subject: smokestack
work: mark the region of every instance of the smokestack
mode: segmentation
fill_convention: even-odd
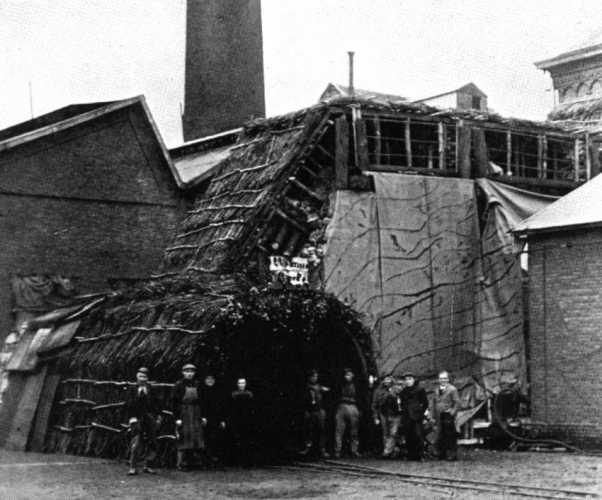
[[[185,101],[183,119],[184,140],[187,141],[239,127],[248,119],[265,116],[261,12],[260,0],[187,0],[185,91]]]
[[[348,86],[349,90],[349,93],[353,98],[354,94],[354,52],[352,51],[348,51],[349,61],[349,82]]]

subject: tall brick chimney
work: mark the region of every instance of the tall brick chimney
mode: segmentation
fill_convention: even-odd
[[[185,141],[239,127],[250,117],[265,117],[261,11],[260,0],[187,0],[185,91],[185,105],[183,119],[183,132]]]

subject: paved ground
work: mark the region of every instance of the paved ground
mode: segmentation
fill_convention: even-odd
[[[215,470],[184,473],[165,469],[157,476],[142,475],[133,478],[127,477],[125,464],[73,456],[7,452],[0,449],[0,500],[31,499],[161,499],[199,498],[218,499],[269,499],[290,498],[365,499],[402,498],[421,500],[451,498],[485,499],[510,498],[485,494],[477,494],[406,484],[394,478],[369,479],[329,473],[268,468]],[[515,453],[478,450],[462,454],[462,461],[454,463],[428,462],[417,464],[396,461],[362,460],[354,462],[387,470],[426,475],[432,475],[524,484],[602,493],[602,458],[598,457],[550,453]]]

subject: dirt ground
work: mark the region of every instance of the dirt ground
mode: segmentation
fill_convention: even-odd
[[[451,498],[486,499],[513,498],[507,495],[499,496],[408,484],[394,477],[372,478],[352,477],[329,472],[300,471],[281,468],[226,469],[183,473],[171,470],[160,470],[157,476],[141,475],[131,478],[126,475],[126,465],[115,462],[74,456],[8,452],[0,449],[0,498],[8,500],[27,499],[166,499],[204,498],[209,499],[308,499],[315,498],[338,499],[377,499],[394,498],[424,500]],[[520,453],[473,450],[462,453],[460,462],[435,462],[413,463],[367,459],[357,459],[354,463],[378,467],[384,470],[425,475],[432,475],[531,485],[602,493],[602,457],[554,453]]]

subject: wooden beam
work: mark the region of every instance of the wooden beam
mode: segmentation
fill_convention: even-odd
[[[361,170],[368,170],[370,165],[368,147],[367,132],[366,123],[363,118],[356,119],[356,131],[358,158],[358,165]]]
[[[599,151],[600,143],[598,142],[592,141],[590,142],[591,174],[592,178],[596,176],[600,173],[600,166]]]
[[[303,191],[309,196],[315,200],[321,203],[325,200],[325,196],[321,196],[310,188],[305,185],[297,179],[293,177],[290,181],[291,183]]]
[[[547,136],[543,135],[541,139],[542,139],[542,177],[543,179],[547,178],[548,164],[548,145]]]
[[[458,151],[458,171],[461,178],[471,178],[471,163],[470,159],[471,147],[471,127],[462,125],[458,127],[458,141],[457,145]]]
[[[381,134],[380,119],[378,115],[374,117],[373,121],[375,129],[375,142],[374,163],[378,164],[381,163],[382,146],[381,141]]]
[[[506,154],[506,175],[512,175],[512,134],[510,130],[507,130],[506,135],[506,145],[507,149]]]
[[[543,179],[543,143],[542,136],[538,134],[537,139],[537,177],[541,179],[542,177]]]
[[[475,173],[476,177],[483,178],[487,176],[488,172],[488,154],[484,130],[476,127],[471,130],[473,148],[475,153],[476,165]]]
[[[585,134],[584,143],[584,151],[586,171],[586,180],[590,180],[591,176],[591,169],[590,146],[590,138],[588,133]]]
[[[410,118],[408,117],[405,122],[405,143],[407,162],[407,166],[411,168],[413,166],[412,151],[411,137],[410,122]]]
[[[573,164],[574,172],[574,179],[576,182],[579,181],[579,138],[576,138],[574,144],[574,160]]]
[[[349,167],[349,126],[345,115],[335,120],[335,189],[347,189],[348,185]]]
[[[438,124],[438,139],[439,151],[438,149],[439,157],[439,169],[443,171],[446,167],[446,162],[447,140],[447,132],[445,124],[441,120]]]

